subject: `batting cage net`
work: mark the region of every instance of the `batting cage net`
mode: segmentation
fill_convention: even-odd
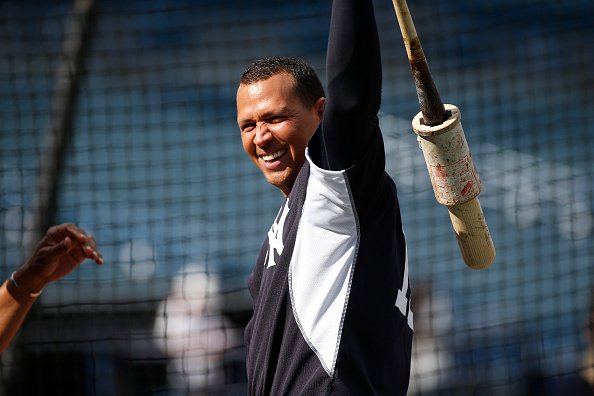
[[[246,395],[243,329],[250,316],[251,302],[246,285],[257,253],[284,197],[265,181],[243,152],[235,116],[235,93],[242,70],[254,59],[270,55],[297,55],[312,64],[325,82],[325,58],[331,1],[225,0],[41,1],[23,0],[0,2],[0,274],[6,278],[26,260],[36,239],[52,224],[73,222],[94,235],[106,262],[102,267],[86,262],[70,275],[48,286],[0,362],[0,395]],[[460,107],[466,137],[483,183],[480,199],[498,255],[487,270],[474,271],[464,265],[446,208],[436,202],[423,157],[410,124],[420,107],[391,1],[375,1],[384,70],[381,122],[387,155],[387,170],[397,182],[408,248],[415,330],[410,395],[563,395],[593,379],[594,336],[591,291],[594,275],[594,73],[594,3],[587,1],[562,2],[542,0],[468,1],[408,1],[411,12],[442,100]]]

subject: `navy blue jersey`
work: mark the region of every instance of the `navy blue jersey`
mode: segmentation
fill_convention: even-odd
[[[249,394],[256,395],[405,395],[408,388],[412,338],[412,318],[406,247],[395,184],[385,172],[385,154],[377,117],[380,105],[381,73],[379,47],[371,0],[334,0],[327,58],[328,97],[322,122],[309,144],[306,154],[307,159],[274,222],[263,245],[248,283],[254,302],[254,314],[245,331]]]

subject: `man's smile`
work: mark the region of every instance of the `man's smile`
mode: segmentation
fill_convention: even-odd
[[[266,162],[270,162],[275,160],[285,155],[288,151],[289,150],[284,149],[275,152],[271,154],[264,155],[260,155],[261,160],[262,159]]]

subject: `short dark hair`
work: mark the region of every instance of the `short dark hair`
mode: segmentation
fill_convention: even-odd
[[[301,59],[292,57],[276,56],[274,57],[267,57],[257,60],[248,66],[241,76],[240,83],[246,85],[265,80],[277,74],[286,73],[292,76],[296,83],[296,90],[298,95],[304,104],[308,106],[313,106],[318,99],[325,96],[323,87],[314,69]]]

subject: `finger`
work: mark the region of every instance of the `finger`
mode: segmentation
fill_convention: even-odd
[[[92,235],[88,235],[87,238],[87,244],[93,248],[93,250],[97,250],[97,245],[96,241]]]
[[[95,251],[92,257],[96,264],[101,265],[104,263],[103,257],[102,256],[99,252]]]
[[[84,230],[80,228],[73,224],[64,224],[64,231],[70,236],[75,239],[82,244],[86,244],[89,243],[89,237]]]
[[[64,238],[70,238],[71,251],[75,260],[81,262],[86,258],[92,259],[98,264],[103,264],[103,258],[97,249],[97,245],[93,236],[89,235],[82,229],[71,223],[66,223],[51,227],[47,234],[56,242]]]
[[[97,264],[103,264],[103,258],[101,254],[95,249],[89,245],[85,245],[83,248],[83,252],[87,258],[94,260]]]
[[[98,264],[103,264],[103,257],[102,255],[97,248],[97,244],[95,239],[92,235],[88,235],[88,245],[92,248],[93,252],[93,254],[91,258]]]
[[[47,231],[46,235],[42,241],[47,241],[43,245],[52,244],[56,244],[62,242],[64,238],[69,237],[75,242],[82,244],[87,244],[87,238],[85,233],[73,224],[69,223],[65,223],[59,225],[53,226]]]
[[[52,246],[46,247],[44,250],[44,255],[51,257],[59,257],[67,253],[72,249],[73,245],[72,241],[69,237],[65,237],[61,242],[56,244]]]

